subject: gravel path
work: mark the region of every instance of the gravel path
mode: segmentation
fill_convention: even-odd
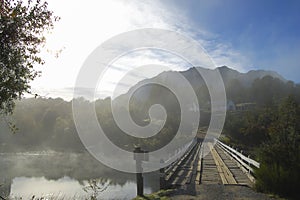
[[[197,185],[193,187],[195,188],[184,188],[175,190],[170,196],[171,199],[180,200],[196,199],[201,200],[269,200],[274,199],[276,198],[272,198],[265,194],[255,192],[254,190],[250,188],[245,186],[231,185],[223,185],[219,184],[219,185],[215,184],[217,185]]]

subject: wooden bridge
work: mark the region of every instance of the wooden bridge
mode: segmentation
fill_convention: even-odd
[[[232,148],[215,139],[205,144],[198,137],[190,146],[184,155],[169,166],[167,168],[161,169],[161,175],[160,179],[161,189],[180,187],[188,187],[191,185],[205,184],[206,185],[212,184],[237,185],[244,185],[252,187],[255,181],[253,174],[253,168],[259,168],[259,163],[253,160]],[[204,151],[205,146],[209,151]]]

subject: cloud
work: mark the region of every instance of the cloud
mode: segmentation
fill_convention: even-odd
[[[49,4],[50,9],[54,10],[56,15],[61,16],[61,21],[56,24],[52,34],[47,35],[47,49],[54,51],[64,48],[58,58],[44,51],[40,55],[45,58],[46,64],[43,66],[36,66],[35,69],[43,72],[41,77],[32,82],[32,88],[57,88],[70,87],[74,86],[75,80],[82,64],[89,54],[100,44],[113,36],[123,32],[143,27],[155,27],[160,28],[173,29],[169,19],[172,14],[157,1],[147,1],[149,2],[118,0],[114,1],[108,0],[100,1],[96,0],[84,2],[52,0]]]
[[[245,67],[246,67],[252,64],[249,61],[244,55],[237,51],[232,48],[231,45],[222,43],[214,43],[206,46],[206,49],[208,49],[210,55],[215,63],[216,66],[221,66],[225,65],[235,69],[241,72],[245,72]]]
[[[121,91],[124,93],[128,91],[130,87],[145,79],[151,78],[157,75],[162,72],[166,69],[180,71],[185,70],[190,67],[189,63],[174,55],[164,51],[158,50],[145,49],[132,52],[121,57],[113,63],[110,66],[102,77],[98,85],[98,90],[100,94],[102,90],[106,91],[110,91],[110,95],[111,97],[117,87],[123,87]],[[147,70],[142,67],[146,67],[149,69]]]
[[[37,66],[36,69],[42,71],[42,77],[38,78],[32,82],[32,88],[45,94],[44,90],[48,90],[50,96],[54,96],[61,95],[63,98],[70,99],[69,92],[63,93],[64,89],[60,88],[70,88],[74,87],[76,78],[81,66],[89,54],[100,44],[113,36],[123,32],[140,28],[159,28],[177,31],[200,42],[217,65],[226,65],[235,67],[240,70],[247,61],[228,44],[221,44],[216,39],[218,36],[196,25],[193,20],[187,17],[186,13],[175,5],[171,5],[157,0],[148,1],[106,0],[100,1],[96,0],[92,0],[84,2],[76,1],[68,1],[52,0],[49,3],[50,9],[54,10],[55,14],[61,17],[61,21],[57,23],[52,34],[47,35],[47,48],[51,50],[56,50],[63,49],[58,58],[44,51],[41,55],[46,59],[46,66]],[[145,51],[132,54],[122,58],[113,64],[111,69],[107,73],[107,83],[101,83],[104,89],[100,96],[107,95],[114,87],[112,82],[117,83],[120,78],[133,66],[153,64],[165,65],[170,67],[175,70],[183,70],[189,67],[182,59],[167,53],[151,51]],[[199,56],[198,51],[190,52],[191,57]],[[186,47],[189,52],[189,44],[182,43],[181,45]],[[138,82],[142,77],[134,77],[137,79],[131,83]]]

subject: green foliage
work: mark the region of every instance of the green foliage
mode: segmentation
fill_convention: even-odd
[[[240,103],[251,102],[256,103],[257,106],[261,108],[266,108],[266,107],[270,108],[275,107],[286,97],[290,95],[294,95],[299,102],[300,100],[300,86],[295,84],[291,81],[284,82],[277,78],[269,76],[265,76],[254,80],[252,84],[248,86],[243,85],[240,81],[236,79],[232,79],[226,82],[225,81],[225,86],[227,98],[231,100],[235,103]]]
[[[250,101],[249,100],[249,92],[248,90],[249,88],[244,87],[242,83],[238,80],[236,79],[232,79],[226,84],[225,82],[226,95],[228,99],[232,100],[236,103],[241,103]]]
[[[14,151],[43,150],[48,149],[58,151],[69,151],[80,152],[84,151],[84,147],[81,142],[76,130],[72,115],[72,102],[67,102],[59,98],[55,99],[33,98],[20,100],[16,102],[16,107],[11,117],[13,122],[19,130],[16,134],[7,134],[10,132],[6,125],[0,125],[0,152]],[[132,137],[125,133],[118,127],[113,118],[111,110],[111,98],[101,100],[97,100],[95,104],[97,116],[100,124],[109,139],[120,147],[129,151],[133,150],[135,146],[140,146],[144,149],[150,150],[159,148],[169,141],[177,131],[178,119],[174,113],[168,114],[169,118],[162,130],[158,134],[153,137],[145,139]],[[144,113],[148,113],[149,105],[139,104],[135,106],[130,106],[130,111],[137,123],[149,123],[148,116]],[[79,101],[83,104],[88,104],[92,103],[81,98],[72,101]]]
[[[246,150],[252,147],[256,147],[263,143],[268,138],[267,131],[267,126],[271,123],[270,118],[272,115],[270,109],[257,109],[252,111],[244,112],[232,112],[228,113],[225,123],[224,132],[228,138],[229,137],[231,142],[241,149]]]
[[[17,134],[9,134],[10,130],[3,121],[0,126],[0,152],[7,151],[39,150],[45,150],[50,149],[58,151],[71,151],[80,152],[84,149],[81,143],[74,124],[72,116],[71,103],[58,98],[56,99],[31,98],[29,99],[24,99],[20,101],[16,101],[16,107],[13,114],[11,116],[11,120],[18,129]]]
[[[53,27],[53,23],[59,19],[53,15],[53,12],[48,10],[46,1],[42,3],[40,0],[33,1],[29,0],[26,4],[18,0],[2,0],[0,3],[0,114],[11,114],[15,105],[14,100],[22,97],[23,93],[30,93],[30,87],[29,83],[40,73],[33,68],[35,64],[43,64],[44,62],[39,55],[40,49],[45,42],[45,39],[43,35],[45,30],[51,30]]]
[[[270,76],[266,76],[260,79],[256,79],[253,83],[250,89],[250,99],[257,104],[262,107],[270,107],[278,105],[284,98],[290,95],[294,95],[300,92],[295,86],[295,84],[291,81],[286,82],[286,83],[277,78],[274,78]]]
[[[255,108],[250,109],[246,111],[229,112],[228,111],[224,128],[224,133],[231,139],[230,141],[243,149],[259,147],[259,145],[266,141],[269,137],[268,129],[276,119],[277,114],[276,114],[279,103],[285,98],[290,95],[294,96],[296,102],[300,103],[300,86],[290,81],[284,82],[276,78],[270,76],[266,76],[255,80],[249,88],[242,86],[238,80],[232,80],[225,84],[227,94],[227,98],[231,99],[234,103],[243,102],[252,102],[256,104]]]
[[[122,131],[118,126],[114,120],[112,113],[111,106],[111,99],[109,98],[102,100],[97,100],[95,104],[100,125],[106,134],[109,139],[115,144],[120,147],[129,151],[133,150],[135,146],[139,146],[146,150],[151,151],[156,150],[164,146],[171,141],[174,136],[177,132],[180,118],[180,111],[178,102],[172,93],[168,91],[161,87],[155,86],[151,86],[140,89],[143,90],[149,90],[152,98],[149,98],[141,100],[135,97],[139,95],[138,92],[131,98],[130,103],[128,110],[126,110],[127,108],[120,106],[118,108],[118,114],[121,115],[125,112],[129,112],[134,122],[142,126],[149,124],[150,120],[149,111],[150,107],[155,104],[161,104],[166,110],[167,114],[167,118],[164,127],[155,135],[148,138],[139,138],[130,136]],[[160,123],[160,122],[154,120],[154,123]],[[163,98],[153,98],[158,96]],[[123,105],[122,101],[119,105]]]
[[[261,167],[255,171],[256,181],[256,188],[261,191],[270,192],[281,195],[290,197],[294,197],[298,194],[300,175],[300,111],[299,104],[295,96],[290,96],[282,100],[280,104],[274,102],[279,101],[279,96],[272,100],[270,99],[263,103],[272,103],[272,106],[265,106],[259,107],[254,110],[246,112],[229,112],[225,124],[225,134],[229,139],[230,143],[241,149],[250,151],[255,154],[256,159],[261,163]]]
[[[294,97],[290,96],[282,102],[277,111],[275,119],[269,127],[268,132],[270,138],[269,141],[262,145],[259,154],[259,160],[261,164],[261,168],[256,171],[257,181],[256,186],[259,190],[271,192],[285,196],[296,197],[300,186],[299,179],[300,181],[300,124],[299,126],[300,113],[299,104],[295,101]]]

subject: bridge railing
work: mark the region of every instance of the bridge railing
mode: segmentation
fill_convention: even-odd
[[[187,158],[187,155],[191,153],[193,149],[196,145],[197,144],[197,140],[195,138],[194,140],[187,144],[183,147],[180,148],[175,151],[175,154],[171,155],[170,157],[166,162],[173,157],[177,157],[178,158],[174,161],[168,166],[160,169],[160,187],[161,189],[165,189],[167,187],[169,180],[171,180],[174,176],[178,170],[179,165]],[[179,156],[180,155],[182,156]]]
[[[189,154],[197,142],[195,138],[192,142],[187,144],[182,148],[177,149],[176,153],[173,155],[172,156],[172,157],[176,157],[178,158],[174,161],[168,166],[164,168],[165,175],[166,174],[167,174],[172,170],[174,170],[174,166],[176,165],[184,159],[187,154]],[[177,156],[180,155],[181,154],[183,155],[180,157]],[[182,154],[182,153],[184,150],[185,154]],[[170,157],[169,159],[171,159]]]
[[[254,170],[253,171],[253,167],[258,168],[260,167],[260,163],[250,158],[248,157],[250,156],[246,156],[234,149],[223,143],[216,139],[215,140],[216,144],[217,144],[226,152],[243,166],[248,172],[253,174]]]

